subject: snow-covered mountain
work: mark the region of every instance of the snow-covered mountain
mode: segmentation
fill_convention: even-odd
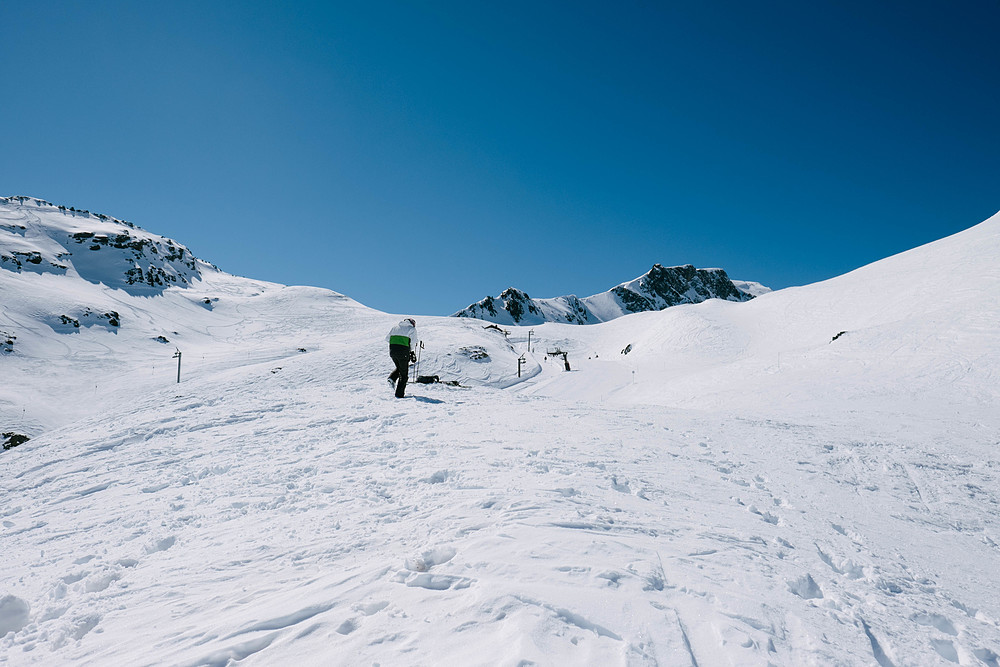
[[[165,286],[129,284],[119,250],[146,272],[145,260],[109,244],[120,231],[106,220],[24,199],[0,201],[0,253],[11,257],[0,270],[0,429],[10,449],[0,451],[0,541],[5,562],[0,585],[0,664],[309,665],[1000,665],[1000,342],[1000,215],[958,234],[814,285],[768,293],[747,302],[715,300],[629,315],[589,327],[555,323],[508,327],[509,337],[471,318],[417,318],[423,347],[419,372],[460,383],[414,385],[404,401],[392,397],[384,335],[400,316],[380,313],[330,290],[277,285],[226,274],[199,260]],[[76,265],[81,255],[114,260],[99,270],[113,287]],[[72,233],[107,234],[109,246],[74,245]]]
[[[747,281],[731,281],[723,269],[697,269],[691,265],[668,267],[655,264],[649,272],[633,280],[621,284],[603,293],[581,298],[571,295],[552,298],[532,299],[528,294],[513,287],[508,288],[497,297],[490,296],[457,312],[452,316],[475,318],[506,325],[531,325],[549,322],[576,324],[591,324],[609,321],[627,314],[660,310],[682,304],[699,303],[709,299],[719,299],[742,302],[771,290],[761,284]]]
[[[160,293],[167,287],[173,285],[185,286],[200,278],[202,269],[214,268],[194,257],[187,248],[171,240],[145,231],[128,222],[104,215],[54,205],[29,197],[0,197],[0,233],[4,234],[0,252],[0,267],[19,273],[28,272],[75,276],[89,282],[123,290],[134,295]]]
[[[248,354],[246,362],[260,363],[315,349],[330,327],[359,318],[384,322],[386,330],[399,318],[374,311],[336,292],[304,287],[289,287],[229,275],[197,257],[185,246],[116,218],[59,206],[31,197],[0,197],[0,359],[8,381],[0,385],[0,431],[33,436],[140,393],[148,386],[161,386],[175,364],[170,356],[179,348],[182,361],[197,369],[197,355],[209,366],[248,349],[247,336],[266,350]],[[500,333],[469,322],[453,346],[429,349],[427,356],[448,380],[502,386],[516,379],[516,354]],[[122,373],[133,378],[121,395],[109,394],[105,379]],[[330,323],[310,332],[289,324],[328,314]],[[479,356],[507,361],[499,375],[491,375],[497,367],[471,358]],[[85,401],[76,400],[83,386],[95,394]],[[358,344],[382,343],[383,334]]]
[[[758,282],[753,281],[739,280],[732,280],[733,284],[738,290],[754,297],[761,296],[774,290]]]

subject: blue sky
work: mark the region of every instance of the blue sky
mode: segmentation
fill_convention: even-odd
[[[994,0],[959,2],[461,2],[90,1],[1,4],[0,195],[26,195],[120,217],[188,245],[196,254],[239,276],[333,288],[381,311],[446,315],[512,284],[537,297],[597,293],[646,272],[654,262],[712,267],[777,288],[819,281],[976,224],[1000,209],[1000,48],[995,37],[1000,7]]]

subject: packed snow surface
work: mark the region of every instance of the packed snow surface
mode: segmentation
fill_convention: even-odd
[[[181,283],[148,295],[73,274],[73,255],[58,258],[65,271],[0,270],[0,330],[14,342],[0,357],[0,427],[33,437],[0,455],[0,538],[5,568],[0,584],[0,661],[15,665],[872,665],[1000,665],[1000,343],[1000,216],[966,231],[820,284],[765,294],[745,304],[717,301],[633,315],[589,327],[551,324],[499,330],[477,320],[417,316],[421,373],[462,385],[412,384],[401,401],[392,395],[384,335],[403,315],[381,313],[331,291],[278,285],[226,275],[203,262]],[[62,238],[65,214],[39,203],[1,206],[0,249],[12,234],[23,254]],[[120,325],[75,315],[116,312]]]

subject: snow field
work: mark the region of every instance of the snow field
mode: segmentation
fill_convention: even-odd
[[[416,317],[424,347],[419,372],[464,385],[410,385],[407,399],[392,398],[384,335],[401,316],[379,313],[331,291],[250,281],[207,269],[192,286],[150,297],[107,288],[74,276],[0,270],[0,330],[17,329],[15,352],[0,357],[0,418],[35,437],[0,456],[0,534],[6,568],[0,586],[0,661],[11,664],[262,665],[440,665],[1000,665],[1000,414],[997,410],[1000,218],[820,285],[773,293],[746,304],[710,302],[583,327],[549,324],[500,333],[474,320]],[[87,308],[118,311],[122,326],[88,325],[66,332],[44,323],[50,314]],[[182,384],[175,384],[174,347],[183,350]],[[545,352],[568,351],[572,372]],[[528,360],[518,379],[517,357]]]
[[[590,664],[865,664],[878,654],[894,664],[932,664],[957,656],[968,665],[995,650],[1000,628],[991,582],[998,560],[996,513],[998,465],[974,465],[992,446],[974,424],[953,424],[968,448],[942,452],[938,439],[955,437],[921,425],[901,441],[847,439],[842,425],[755,421],[649,407],[604,407],[525,397],[498,390],[421,386],[419,397],[397,401],[381,379],[335,383],[308,391],[288,378],[324,364],[305,355],[275,374],[263,367],[239,378],[197,381],[141,399],[137,405],[54,432],[20,447],[8,492],[19,501],[4,510],[6,552],[18,567],[17,598],[29,605],[31,622],[0,643],[14,664],[97,661],[133,664],[322,663],[436,664],[444,660],[466,664],[575,663]],[[156,643],[138,646],[130,638],[152,631]],[[956,569],[955,550],[966,556]]]

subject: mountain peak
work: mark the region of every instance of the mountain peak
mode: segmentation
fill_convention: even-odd
[[[697,303],[714,298],[736,301],[746,301],[770,290],[755,283],[740,282],[744,286],[756,285],[754,292],[742,289],[731,280],[722,268],[699,269],[690,264],[668,267],[656,262],[646,274],[617,286],[606,292],[582,298],[572,295],[543,299],[532,299],[523,291],[510,286],[497,297],[490,296],[454,314],[457,317],[470,317],[508,325],[531,325],[546,322],[557,322],[575,324],[589,324],[607,321],[631,313],[658,310],[686,303]]]
[[[0,197],[0,267],[19,273],[26,272],[77,276],[89,282],[120,289],[132,294],[158,293],[172,285],[187,285],[201,277],[203,270],[216,268],[195,257],[187,247],[170,239],[146,231],[129,222],[109,216],[71,207],[58,206],[34,197]]]

